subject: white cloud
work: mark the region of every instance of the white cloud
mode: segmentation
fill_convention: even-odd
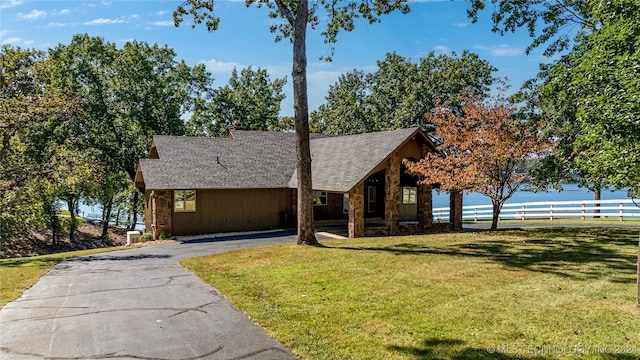
[[[170,12],[167,10],[160,10],[162,11],[158,11],[156,14],[157,16],[161,16],[166,14]]]
[[[0,9],[9,8],[17,6],[22,4],[25,2],[22,0],[3,0],[0,4]]]
[[[22,13],[17,13],[18,18],[26,20],[35,20],[46,17],[47,15],[46,11],[42,10],[37,10],[35,9],[30,12],[26,14]]]
[[[239,70],[243,68],[248,67],[241,64],[234,62],[221,62],[214,59],[209,60],[200,60],[199,63],[204,64],[208,71],[215,73],[231,73],[235,66]]]
[[[174,22],[172,21],[166,20],[168,21],[157,21],[150,23],[150,24],[154,26],[158,26],[165,27],[174,26]]]
[[[47,27],[51,28],[60,27],[64,27],[69,25],[65,23],[51,22],[47,25]]]
[[[2,45],[6,45],[10,44],[15,45],[21,42],[21,38],[15,37],[11,37],[2,41]]]
[[[453,26],[458,27],[465,27],[469,25],[469,22],[460,22],[458,23],[453,23]]]
[[[63,9],[59,11],[55,14],[60,15],[68,15],[72,12],[68,9]]]
[[[84,25],[100,25],[115,24],[124,23],[124,20],[120,19],[119,19],[98,18],[84,23]]]
[[[524,52],[522,48],[511,46],[505,45],[493,46],[489,46],[475,45],[474,49],[487,51],[493,56],[506,57],[510,57],[522,55]]]
[[[437,52],[444,53],[442,54],[447,54],[451,53],[451,49],[445,46],[439,45],[437,46],[435,46],[434,50]]]

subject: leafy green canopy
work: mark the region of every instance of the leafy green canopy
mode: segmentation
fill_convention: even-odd
[[[492,73],[496,69],[473,53],[465,51],[458,57],[455,53],[450,56],[442,54],[437,56],[432,52],[415,63],[406,58],[394,53],[388,53],[384,60],[377,62],[378,69],[374,72],[366,74],[357,70],[341,75],[337,82],[330,87],[325,103],[316,111],[311,114],[311,124],[314,131],[333,134],[348,134],[388,130],[416,126],[428,131],[432,128],[423,115],[432,111],[437,97],[459,113],[461,104],[460,93],[464,90],[486,95],[492,82]]]
[[[33,50],[25,50],[4,45],[0,54],[0,246],[5,246],[5,240],[14,236],[25,234],[31,229],[48,225],[52,213],[53,197],[58,191],[56,182],[60,171],[64,172],[68,181],[79,174],[71,168],[75,154],[62,151],[61,146],[65,139],[64,124],[80,114],[81,110],[75,98],[65,91],[53,92],[48,90],[50,64],[44,52]]]
[[[637,192],[640,181],[640,124],[638,118],[640,107],[640,80],[637,75],[640,68],[640,37],[639,4],[635,1],[620,0],[616,1],[592,1],[583,13],[589,22],[600,24],[595,29],[588,27],[576,36],[574,49],[553,64],[544,65],[537,79],[530,81],[522,92],[520,100],[526,100],[528,116],[546,119],[548,132],[558,137],[558,150],[544,165],[536,176],[538,180],[556,182],[570,174],[575,174],[583,185],[588,186],[619,188],[630,187]]]
[[[575,161],[579,168],[588,169],[603,176],[606,183],[615,188],[631,186],[640,195],[640,76],[640,2],[619,0],[617,1],[597,2],[599,6],[594,6],[590,13],[593,19],[604,19],[601,29],[581,38],[578,45],[568,57],[568,67],[557,66],[558,76],[564,76],[564,71],[568,72],[569,86],[577,100],[576,117],[581,130],[575,141]]]
[[[251,66],[238,72],[235,67],[227,85],[221,88],[212,90],[209,99],[200,99],[196,102],[195,111],[193,115],[186,124],[188,133],[203,136],[222,136],[227,134],[229,127],[238,126],[251,130],[274,131],[282,130],[283,126],[279,118],[280,105],[285,96],[281,91],[286,82],[286,78],[278,79],[271,81],[266,70],[261,69],[253,70]]]

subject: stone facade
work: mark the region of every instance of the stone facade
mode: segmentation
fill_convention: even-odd
[[[349,194],[349,215],[348,232],[349,238],[365,237],[364,214],[364,183],[357,184]]]
[[[171,236],[172,230],[172,220],[173,198],[173,191],[167,190],[162,191],[155,191],[151,194],[152,202],[156,202],[152,206],[152,232],[154,240],[159,238],[161,233],[164,232],[167,237]]]
[[[400,220],[400,206],[401,198],[400,175],[401,164],[399,154],[392,154],[388,161],[388,165],[385,172],[385,223],[389,230],[389,235],[395,235],[398,231]]]
[[[430,228],[433,224],[433,214],[432,191],[432,186],[430,185],[418,184],[418,221],[421,227],[425,229]]]

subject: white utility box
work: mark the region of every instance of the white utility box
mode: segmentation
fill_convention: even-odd
[[[127,231],[127,240],[126,245],[128,246],[132,244],[132,243],[136,243],[141,241],[141,235],[139,231]]]

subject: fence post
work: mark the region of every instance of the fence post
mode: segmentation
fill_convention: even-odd
[[[526,212],[526,206],[524,205],[522,205],[522,210],[521,221],[524,221],[525,220]]]
[[[586,204],[582,203],[581,208],[582,220],[584,221],[586,219],[585,212],[585,205]]]
[[[478,207],[474,208],[474,222],[477,223],[478,219],[478,208],[476,208]]]
[[[550,212],[550,219],[552,222],[553,218],[553,204],[550,204],[550,208],[549,206]]]
[[[622,202],[620,202],[619,205],[620,205],[619,214],[619,221],[622,222],[623,220],[623,212],[624,206]]]

